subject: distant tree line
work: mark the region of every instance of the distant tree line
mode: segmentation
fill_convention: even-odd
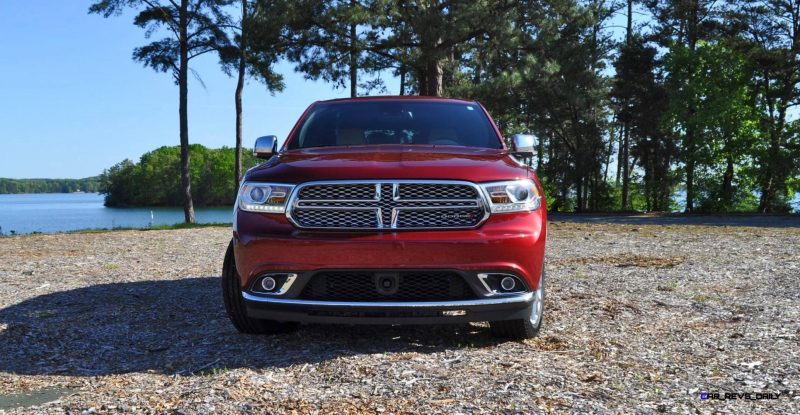
[[[81,192],[94,193],[99,191],[100,185],[100,177],[90,177],[81,179],[18,179],[0,178],[0,194],[42,193],[64,193]]]
[[[179,206],[182,202],[180,171],[181,167],[180,150],[178,146],[169,147],[165,146],[144,154],[137,163],[127,159],[105,170],[99,178],[99,192],[105,194],[105,205],[111,207],[154,206]],[[230,172],[234,170],[235,156],[235,148],[210,149],[198,144],[190,145],[191,161],[190,168],[194,201],[197,206],[232,206],[235,200],[237,189],[234,182],[230,180]],[[251,153],[245,152],[242,160],[246,169],[258,163]]]
[[[475,98],[486,105],[506,135],[529,131],[539,138],[534,164],[544,183],[552,211],[596,211],[619,210],[664,211],[675,209],[675,192],[683,192],[686,212],[786,212],[800,184],[800,0],[193,0],[102,0],[89,10],[107,17],[131,6],[139,12],[134,22],[150,35],[160,30],[166,36],[134,51],[134,58],[155,69],[171,73],[179,87],[181,159],[180,188],[187,222],[193,219],[186,104],[188,60],[206,53],[216,53],[225,72],[238,78],[235,93],[237,155],[241,152],[241,93],[246,77],[262,82],[271,93],[283,89],[282,76],[272,70],[275,62],[286,59],[309,79],[319,79],[350,90],[351,96],[386,93]],[[388,73],[400,79],[399,91],[388,91],[382,77]],[[240,167],[230,171],[234,184],[242,176]]]

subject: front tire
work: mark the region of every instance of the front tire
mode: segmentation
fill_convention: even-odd
[[[496,337],[515,340],[522,340],[535,337],[538,333],[542,324],[545,286],[544,288],[545,278],[544,268],[541,273],[540,280],[537,289],[533,294],[533,301],[531,305],[531,314],[529,319],[522,319],[499,321],[490,322],[490,327],[492,335]]]
[[[233,244],[232,240],[227,249],[223,265],[222,280],[222,290],[225,307],[228,315],[235,328],[241,333],[250,334],[276,334],[289,332],[294,330],[298,327],[298,323],[282,322],[267,320],[255,319],[247,316],[246,309],[242,295],[239,276],[236,269],[235,260],[233,252]]]

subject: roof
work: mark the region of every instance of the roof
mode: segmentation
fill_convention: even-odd
[[[468,103],[474,103],[477,101],[457,98],[425,96],[405,95],[406,96],[370,96],[350,98],[341,98],[318,101],[318,103],[358,102],[361,101],[398,101],[402,100],[413,101],[434,101],[445,102]]]

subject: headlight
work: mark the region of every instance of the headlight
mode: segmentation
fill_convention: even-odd
[[[241,210],[252,212],[285,213],[286,209],[286,204],[294,186],[283,184],[255,182],[244,182],[240,187],[238,196],[239,206]]]
[[[490,202],[491,213],[519,212],[532,211],[538,209],[541,205],[541,197],[535,183],[529,179],[524,180],[484,183],[481,186]]]

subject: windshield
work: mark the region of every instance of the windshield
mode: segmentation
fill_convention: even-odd
[[[470,103],[403,101],[364,101],[360,102],[334,103],[319,104],[311,111],[289,141],[288,149],[334,146],[401,144],[445,145],[488,148],[502,148],[500,140],[487,117],[479,105]]]

